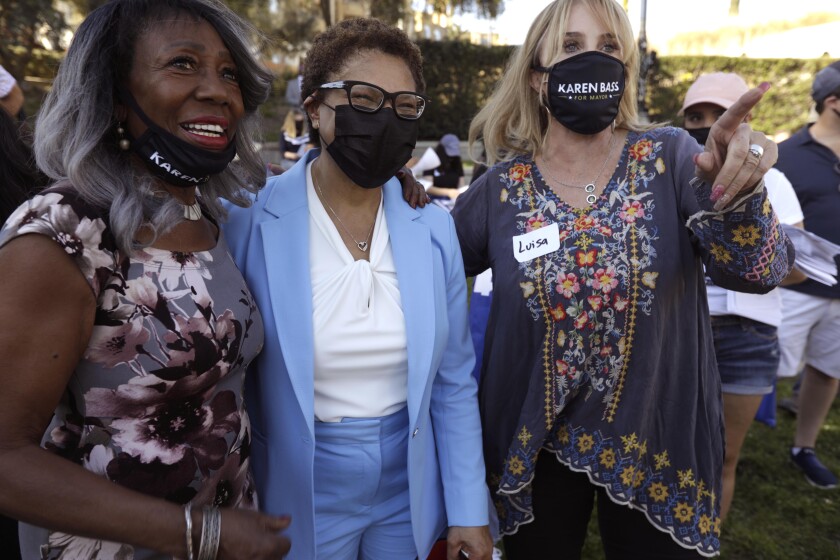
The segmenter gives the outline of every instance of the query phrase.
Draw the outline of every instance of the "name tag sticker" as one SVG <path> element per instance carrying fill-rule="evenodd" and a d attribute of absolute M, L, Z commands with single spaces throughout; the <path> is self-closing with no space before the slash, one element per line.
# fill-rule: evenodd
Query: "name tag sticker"
<path fill-rule="evenodd" d="M 557 223 L 539 228 L 525 234 L 513 237 L 513 248 L 514 256 L 518 262 L 525 262 L 558 250 L 560 248 L 559 227 Z"/>

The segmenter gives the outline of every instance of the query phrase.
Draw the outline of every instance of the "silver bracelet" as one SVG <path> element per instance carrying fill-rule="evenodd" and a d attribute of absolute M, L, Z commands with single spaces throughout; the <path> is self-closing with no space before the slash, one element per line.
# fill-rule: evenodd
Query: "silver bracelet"
<path fill-rule="evenodd" d="M 186 523 L 186 545 L 187 555 L 186 560 L 194 560 L 194 556 L 192 534 L 192 522 L 191 513 L 192 505 L 191 503 L 187 503 L 184 508 L 185 519 Z"/>
<path fill-rule="evenodd" d="M 203 509 L 201 540 L 199 547 L 198 560 L 216 560 L 220 543 L 221 521 L 221 513 L 217 508 L 209 506 L 204 506 Z"/>

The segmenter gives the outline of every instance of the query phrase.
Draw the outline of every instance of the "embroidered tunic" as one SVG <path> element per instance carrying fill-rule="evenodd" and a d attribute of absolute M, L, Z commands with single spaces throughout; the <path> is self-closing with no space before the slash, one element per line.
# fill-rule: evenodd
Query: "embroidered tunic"
<path fill-rule="evenodd" d="M 0 246 L 21 235 L 36 233 L 53 239 L 73 258 L 97 299 L 95 322 L 87 349 L 76 368 L 42 440 L 42 447 L 108 480 L 134 490 L 177 503 L 256 509 L 256 496 L 250 471 L 250 425 L 243 404 L 243 384 L 246 367 L 263 346 L 263 326 L 257 307 L 229 253 L 221 232 L 213 250 L 181 254 L 149 247 L 129 259 L 117 249 L 104 217 L 85 203 L 69 188 L 46 190 L 18 208 L 0 233 Z M 150 550 L 21 525 L 21 545 L 26 558 L 148 559 L 165 557 Z"/>
<path fill-rule="evenodd" d="M 590 208 L 571 208 L 548 188 L 530 156 L 494 166 L 460 198 L 453 211 L 468 276 L 493 269 L 494 293 L 485 342 L 480 398 L 488 483 L 494 496 L 502 534 L 510 534 L 533 519 L 530 487 L 539 450 L 545 448 L 573 470 L 587 473 L 592 483 L 604 487 L 612 500 L 642 510 L 653 525 L 670 533 L 676 542 L 710 557 L 719 551 L 719 501 L 723 452 L 722 411 L 704 283 L 704 265 L 716 284 L 733 290 L 767 292 L 787 275 L 793 262 L 793 249 L 780 227 L 763 190 L 742 199 L 731 212 L 714 215 L 708 185 L 693 187 L 695 142 L 680 129 L 664 128 L 629 134 L 619 162 L 604 192 Z M 522 249 L 517 236 L 556 226 L 560 249 L 519 262 L 514 254 Z"/>

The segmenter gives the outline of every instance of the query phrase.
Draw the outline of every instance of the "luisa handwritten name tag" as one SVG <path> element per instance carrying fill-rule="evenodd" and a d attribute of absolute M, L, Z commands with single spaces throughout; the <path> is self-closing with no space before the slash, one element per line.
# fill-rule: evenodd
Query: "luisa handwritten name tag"
<path fill-rule="evenodd" d="M 513 237 L 513 250 L 515 259 L 520 262 L 525 262 L 558 250 L 560 246 L 559 229 L 557 222 L 552 224 L 539 228 L 525 234 Z"/>

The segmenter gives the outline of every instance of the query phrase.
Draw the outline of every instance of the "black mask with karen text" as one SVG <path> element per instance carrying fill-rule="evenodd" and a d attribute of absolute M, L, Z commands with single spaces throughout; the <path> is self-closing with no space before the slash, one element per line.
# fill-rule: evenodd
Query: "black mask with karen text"
<path fill-rule="evenodd" d="M 235 140 L 231 139 L 227 147 L 220 151 L 206 150 L 182 140 L 152 121 L 139 106 L 132 94 L 126 88 L 120 88 L 120 97 L 147 126 L 147 130 L 135 139 L 126 132 L 131 148 L 145 163 L 153 175 L 172 185 L 180 187 L 195 187 L 209 181 L 210 177 L 225 170 L 236 155 Z"/>
<path fill-rule="evenodd" d="M 598 133 L 608 127 L 616 118 L 625 88 L 625 68 L 621 61 L 609 55 L 596 51 L 589 51 L 561 61 L 548 68 L 535 66 L 534 69 L 548 74 L 548 102 L 547 107 L 556 120 L 565 127 L 577 133 L 589 135 Z"/>

